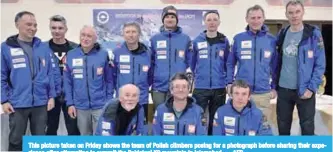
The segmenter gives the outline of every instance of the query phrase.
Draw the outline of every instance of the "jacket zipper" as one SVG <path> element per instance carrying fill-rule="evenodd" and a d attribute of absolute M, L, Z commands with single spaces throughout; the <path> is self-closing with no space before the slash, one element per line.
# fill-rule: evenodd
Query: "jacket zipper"
<path fill-rule="evenodd" d="M 92 78 L 94 81 L 94 74 L 95 76 L 94 71 L 94 65 L 92 65 Z"/>
<path fill-rule="evenodd" d="M 28 64 L 30 68 L 30 74 L 32 82 L 31 81 L 32 85 L 32 107 L 34 104 L 34 72 L 31 70 L 33 70 L 30 66 L 30 64 L 31 60 L 30 62 L 29 58 L 28 54 L 24 51 L 23 51 L 25 55 L 28 59 L 27 62 L 28 60 Z M 34 59 L 34 55 L 33 58 L 31 59 Z M 32 62 L 34 63 L 33 60 Z"/>
<path fill-rule="evenodd" d="M 140 70 L 141 67 L 141 64 L 139 64 L 138 67 L 138 75 L 140 75 L 141 68 Z"/>
<path fill-rule="evenodd" d="M 134 57 L 132 57 L 132 70 L 133 68 L 132 77 L 132 84 L 134 84 L 134 78 L 135 74 L 134 63 Z"/>
<path fill-rule="evenodd" d="M 171 33 L 169 33 L 169 75 L 168 79 L 170 79 L 171 75 Z"/>
<path fill-rule="evenodd" d="M 86 58 L 88 58 L 86 54 L 85 57 L 85 61 L 86 75 L 86 83 L 88 98 L 89 104 L 89 108 L 91 108 L 91 99 L 89 89 L 88 74 L 88 67 L 87 63 L 88 59 Z"/>
<path fill-rule="evenodd" d="M 260 61 L 262 64 L 262 53 L 263 53 L 262 49 L 260 49 Z"/>
<path fill-rule="evenodd" d="M 240 134 L 240 115 L 237 119 L 238 123 L 237 129 L 238 127 L 237 131 L 238 129 L 238 134 Z"/>
<path fill-rule="evenodd" d="M 212 56 L 213 49 L 212 51 L 212 47 L 210 44 L 210 88 L 212 88 L 212 59 L 213 57 L 212 58 L 213 54 Z"/>
<path fill-rule="evenodd" d="M 254 47 L 254 73 L 253 77 L 254 77 L 253 87 L 253 91 L 255 91 L 256 79 L 256 45 L 257 33 L 255 34 Z"/>
<path fill-rule="evenodd" d="M 177 49 L 175 49 L 174 56 L 174 62 L 177 63 Z"/>

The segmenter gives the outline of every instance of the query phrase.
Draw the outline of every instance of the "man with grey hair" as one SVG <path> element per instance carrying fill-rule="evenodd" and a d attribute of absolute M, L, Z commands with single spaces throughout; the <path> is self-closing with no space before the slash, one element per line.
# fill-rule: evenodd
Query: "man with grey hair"
<path fill-rule="evenodd" d="M 69 117 L 67 107 L 64 100 L 63 83 L 62 84 L 63 66 L 68 51 L 69 51 L 79 46 L 75 43 L 66 39 L 65 35 L 67 31 L 67 24 L 66 20 L 63 16 L 59 15 L 55 15 L 50 17 L 49 27 L 52 37 L 50 40 L 43 43 L 44 50 L 49 51 L 52 56 L 52 63 L 54 80 L 57 97 L 55 99 L 55 108 L 48 112 L 48 121 L 46 135 L 57 135 L 57 131 L 59 126 L 59 121 L 61 108 L 63 112 L 68 135 L 80 135 L 78 130 L 77 125 L 76 119 Z"/>
<path fill-rule="evenodd" d="M 9 114 L 9 129 L 10 127 L 9 139 L 2 139 L 10 141 L 8 151 L 22 151 L 22 138 L 26 133 L 28 121 L 30 122 L 30 130 L 32 135 L 45 135 L 45 131 L 47 122 L 47 111 L 51 110 L 54 106 L 54 97 L 56 97 L 54 82 L 52 74 L 52 66 L 50 53 L 45 51 L 41 47 L 41 40 L 35 36 L 37 29 L 37 24 L 36 19 L 33 13 L 27 11 L 23 11 L 16 14 L 15 21 L 16 28 L 18 29 L 18 34 L 8 37 L 6 41 L 1 44 L 1 102 L 4 113 Z"/>
<path fill-rule="evenodd" d="M 113 83 L 111 67 L 109 63 L 107 51 L 103 50 L 97 42 L 97 33 L 93 26 L 84 26 L 80 32 L 80 45 L 76 48 L 69 52 L 68 52 L 64 68 L 64 79 L 65 97 L 69 116 L 73 118 L 77 118 L 78 127 L 81 135 L 92 135 L 96 128 L 97 121 L 107 100 L 111 100 L 113 96 Z"/>
<path fill-rule="evenodd" d="M 146 133 L 144 127 L 144 111 L 143 107 L 139 104 L 140 93 L 140 89 L 136 86 L 132 84 L 125 84 L 119 88 L 119 97 L 109 101 L 105 107 L 104 110 L 99 119 L 95 134 L 96 135 L 108 136 L 117 135 L 145 135 Z"/>
<path fill-rule="evenodd" d="M 141 89 L 139 104 L 144 107 L 145 111 L 145 118 L 147 118 L 148 112 L 148 102 L 149 88 L 151 84 L 151 59 L 148 47 L 143 44 L 144 43 L 139 42 L 141 31 L 140 26 L 136 23 L 132 22 L 130 23 L 125 23 L 123 27 L 123 35 L 125 42 L 118 48 L 114 50 L 114 57 L 113 61 L 114 69 L 114 79 L 116 83 L 116 90 L 118 90 L 125 84 L 131 83 L 135 85 Z M 118 95 L 119 90 L 116 94 Z"/>
<path fill-rule="evenodd" d="M 303 24 L 304 7 L 301 1 L 294 0 L 287 3 L 285 13 L 290 25 L 280 30 L 277 43 L 279 56 L 278 63 L 278 78 L 275 83 L 278 85 L 277 112 L 277 118 L 279 133 L 281 135 L 290 135 L 293 113 L 296 104 L 300 121 L 301 131 L 302 135 L 314 135 L 314 128 L 315 130 L 314 122 L 316 102 L 316 91 L 321 82 L 321 78 L 324 74 L 326 65 L 325 52 L 322 35 L 319 28 L 308 24 Z"/>
<path fill-rule="evenodd" d="M 246 20 L 248 24 L 246 31 L 238 34 L 234 38 L 232 47 L 228 58 L 227 65 L 227 73 L 228 93 L 230 97 L 230 91 L 231 85 L 234 79 L 239 80 L 245 80 L 249 85 L 251 89 L 251 97 L 254 101 L 260 110 L 262 110 L 265 117 L 270 118 L 271 113 L 273 109 L 270 109 L 270 100 L 276 97 L 276 90 L 275 92 L 276 84 L 275 82 L 276 78 L 277 61 L 276 44 L 276 39 L 273 35 L 269 33 L 268 28 L 264 23 L 265 18 L 264 11 L 261 6 L 257 5 L 249 8 L 246 13 Z M 237 73 L 234 77 L 234 73 L 236 64 L 237 64 Z"/>

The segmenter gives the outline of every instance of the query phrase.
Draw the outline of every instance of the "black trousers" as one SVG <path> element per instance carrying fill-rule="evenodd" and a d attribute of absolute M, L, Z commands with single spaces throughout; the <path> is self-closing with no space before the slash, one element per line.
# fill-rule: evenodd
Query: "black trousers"
<path fill-rule="evenodd" d="M 47 107 L 45 106 L 38 106 L 40 107 L 22 108 L 14 108 L 15 112 L 10 114 L 9 117 L 9 126 L 10 130 L 9 137 L 9 145 L 8 150 L 11 151 L 22 151 L 22 139 L 26 132 L 27 129 L 28 119 L 30 123 L 30 130 L 32 135 L 45 135 L 45 131 L 47 122 Z"/>
<path fill-rule="evenodd" d="M 196 100 L 197 104 L 203 108 L 204 111 L 208 105 L 209 114 L 208 131 L 208 135 L 212 135 L 212 128 L 214 116 L 215 113 L 219 107 L 225 104 L 226 96 L 226 90 L 224 89 L 194 89 L 193 94 L 193 96 Z"/>
<path fill-rule="evenodd" d="M 296 105 L 298 112 L 298 116 L 299 116 L 302 135 L 314 135 L 314 127 L 315 107 L 316 103 L 315 98 L 315 94 L 313 94 L 311 98 L 307 99 L 301 99 L 298 95 L 297 90 L 288 89 L 280 87 L 279 87 L 277 91 L 278 95 L 277 102 L 277 116 L 278 130 L 280 135 L 290 135 L 294 106 Z"/>
<path fill-rule="evenodd" d="M 50 111 L 48 111 L 48 115 L 47 128 L 46 135 L 57 135 L 57 131 L 59 127 L 59 121 L 61 109 L 62 109 L 65 121 L 66 128 L 68 133 L 68 135 L 80 135 L 80 133 L 77 126 L 77 120 L 72 118 L 68 115 L 68 108 L 65 103 L 63 97 L 60 96 L 55 98 L 55 107 Z"/>

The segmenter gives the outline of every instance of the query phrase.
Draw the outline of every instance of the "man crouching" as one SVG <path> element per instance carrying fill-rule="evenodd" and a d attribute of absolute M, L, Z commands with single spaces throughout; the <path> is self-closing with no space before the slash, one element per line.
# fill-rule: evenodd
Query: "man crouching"
<path fill-rule="evenodd" d="M 106 104 L 100 117 L 97 126 L 95 135 L 109 136 L 116 135 L 140 135 L 144 134 L 144 109 L 138 104 L 140 91 L 139 88 L 132 84 L 127 84 L 122 86 L 119 90 L 119 99 L 113 99 Z"/>

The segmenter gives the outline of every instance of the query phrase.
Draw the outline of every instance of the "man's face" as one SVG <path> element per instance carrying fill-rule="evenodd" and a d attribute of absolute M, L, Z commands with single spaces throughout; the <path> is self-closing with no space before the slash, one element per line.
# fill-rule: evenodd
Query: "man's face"
<path fill-rule="evenodd" d="M 164 24 L 165 28 L 171 29 L 176 27 L 177 25 L 177 20 L 175 16 L 173 15 L 167 15 L 164 19 Z M 169 13 L 175 13 L 176 15 L 176 11 L 174 10 L 168 10 Z"/>
<path fill-rule="evenodd" d="M 96 33 L 93 28 L 87 27 L 85 28 L 83 28 L 80 33 L 80 43 L 83 48 L 87 48 L 91 47 L 96 43 L 97 37 Z"/>
<path fill-rule="evenodd" d="M 35 17 L 33 15 L 25 14 L 16 22 L 16 26 L 19 31 L 19 34 L 26 38 L 32 39 L 35 35 L 37 31 L 37 25 Z"/>
<path fill-rule="evenodd" d="M 242 109 L 246 106 L 250 99 L 250 90 L 249 88 L 245 88 L 234 86 L 236 87 L 233 87 L 232 99 L 233 101 L 233 107 L 236 109 Z"/>
<path fill-rule="evenodd" d="M 262 27 L 265 19 L 264 18 L 263 12 L 260 10 L 251 10 L 253 11 L 249 11 L 248 16 L 247 15 L 246 20 L 249 26 L 252 31 L 257 31 L 261 30 Z"/>
<path fill-rule="evenodd" d="M 211 13 L 207 15 L 204 22 L 206 27 L 207 31 L 212 32 L 216 32 L 220 24 L 220 20 L 217 14 L 213 13 Z"/>
<path fill-rule="evenodd" d="M 135 26 L 128 26 L 124 28 L 123 32 L 124 38 L 126 42 L 126 43 L 131 44 L 135 44 L 139 42 L 139 32 Z"/>
<path fill-rule="evenodd" d="M 63 22 L 57 21 L 51 21 L 50 24 L 50 28 L 51 34 L 53 39 L 60 39 L 65 38 L 65 35 L 67 31 L 67 27 L 66 26 Z"/>
<path fill-rule="evenodd" d="M 301 24 L 303 20 L 304 10 L 300 4 L 295 4 L 297 5 L 289 5 L 287 8 L 286 12 L 286 16 L 288 20 L 291 25 L 297 25 Z"/>
<path fill-rule="evenodd" d="M 129 87 L 125 89 L 122 89 L 121 94 L 119 96 L 120 101 L 122 106 L 125 110 L 130 111 L 135 108 L 137 104 L 139 101 L 139 96 L 137 88 L 133 87 Z"/>
<path fill-rule="evenodd" d="M 188 85 L 189 85 L 187 81 L 185 80 L 174 80 L 172 83 L 171 93 L 175 99 L 180 100 L 185 100 L 187 97 L 189 93 L 189 89 Z"/>

